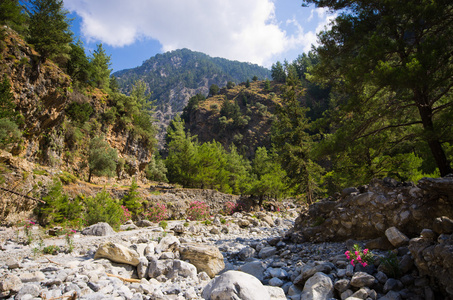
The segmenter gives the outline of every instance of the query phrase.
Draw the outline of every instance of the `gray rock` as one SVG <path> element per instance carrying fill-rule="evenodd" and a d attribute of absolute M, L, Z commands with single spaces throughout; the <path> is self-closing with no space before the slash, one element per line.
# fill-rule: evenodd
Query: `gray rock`
<path fill-rule="evenodd" d="M 148 259 L 145 257 L 140 257 L 139 259 L 139 263 L 137 266 L 137 274 L 139 279 L 146 277 L 149 263 Z"/>
<path fill-rule="evenodd" d="M 29 296 L 28 295 L 32 297 L 30 298 L 37 297 L 40 293 L 41 289 L 39 285 L 37 284 L 27 283 L 21 288 L 15 297 L 15 299 L 21 300 L 26 298 Z"/>
<path fill-rule="evenodd" d="M 406 235 L 401 232 L 395 227 L 389 227 L 385 232 L 385 234 L 387 238 L 392 245 L 396 247 L 400 247 L 408 244 L 409 243 L 409 239 Z"/>
<path fill-rule="evenodd" d="M 255 254 L 257 252 L 252 247 L 248 246 L 246 246 L 239 251 L 237 255 L 240 260 L 244 261 L 248 259 L 248 258 L 252 258 Z"/>
<path fill-rule="evenodd" d="M 284 282 L 280 279 L 276 277 L 274 277 L 269 280 L 269 284 L 270 286 L 274 286 L 281 287 L 282 286 Z"/>
<path fill-rule="evenodd" d="M 254 276 L 261 281 L 264 279 L 264 273 L 266 269 L 266 268 L 265 264 L 261 261 L 253 261 L 248 263 L 247 263 L 240 267 L 240 271 L 247 273 Z"/>
<path fill-rule="evenodd" d="M 168 273 L 167 277 L 170 279 L 177 278 L 175 277 L 181 276 L 185 278 L 189 277 L 192 278 L 196 278 L 197 274 L 197 270 L 195 266 L 187 262 L 179 260 L 174 260 L 172 266 L 172 267 Z"/>
<path fill-rule="evenodd" d="M 287 299 L 285 294 L 282 288 L 275 286 L 264 286 L 264 288 L 268 291 L 271 300 L 285 300 Z"/>
<path fill-rule="evenodd" d="M 84 229 L 83 228 L 82 234 L 85 235 L 102 236 L 106 236 L 113 235 L 116 233 L 113 229 L 109 224 L 104 222 L 99 222 L 101 223 L 94 224 Z"/>
<path fill-rule="evenodd" d="M 167 275 L 168 272 L 172 269 L 173 265 L 173 261 L 171 260 L 157 260 L 157 258 L 156 257 L 152 257 L 149 261 L 148 272 L 148 277 L 153 278 L 155 278 L 162 275 Z"/>
<path fill-rule="evenodd" d="M 187 260 L 196 267 L 198 272 L 205 271 L 211 278 L 213 277 L 225 268 L 224 258 L 217 247 L 213 246 L 191 243 L 181 244 L 180 250 L 181 260 Z"/>
<path fill-rule="evenodd" d="M 340 294 L 347 290 L 350 286 L 350 280 L 346 279 L 341 279 L 336 282 L 335 282 L 334 286 L 335 290 L 337 290 Z"/>
<path fill-rule="evenodd" d="M 144 219 L 145 220 L 140 220 L 136 222 L 136 225 L 139 227 L 150 227 L 154 225 L 151 221 Z"/>
<path fill-rule="evenodd" d="M 21 273 L 19 276 L 20 280 L 24 283 L 33 282 L 40 282 L 44 281 L 46 277 L 45 276 L 43 272 L 39 271 L 34 271 L 36 272 L 31 272 Z"/>
<path fill-rule="evenodd" d="M 332 281 L 329 276 L 321 272 L 317 272 L 305 282 L 304 288 L 301 295 L 301 299 L 308 300 L 314 300 L 329 299 L 333 297 L 333 293 L 334 289 Z"/>
<path fill-rule="evenodd" d="M 288 277 L 288 273 L 283 269 L 281 268 L 269 268 L 266 270 L 272 278 L 277 277 L 275 278 L 284 279 Z"/>
<path fill-rule="evenodd" d="M 263 247 L 259 252 L 259 257 L 263 259 L 267 258 L 276 254 L 277 250 L 277 248 L 273 247 Z"/>
<path fill-rule="evenodd" d="M 374 284 L 376 280 L 376 278 L 371 275 L 364 272 L 355 272 L 350 282 L 351 286 L 358 287 L 368 287 Z"/>
<path fill-rule="evenodd" d="M 267 290 L 256 277 L 240 271 L 227 271 L 214 279 L 205 286 L 202 293 L 202 297 L 207 300 L 228 300 L 232 299 L 251 300 L 259 299 L 262 300 L 271 300 L 270 296 Z"/>
<path fill-rule="evenodd" d="M 179 239 L 174 236 L 170 235 L 168 235 L 166 236 L 160 240 L 159 244 L 156 247 L 155 251 L 158 253 L 169 251 L 171 252 L 172 251 L 177 250 L 180 244 L 180 243 Z"/>

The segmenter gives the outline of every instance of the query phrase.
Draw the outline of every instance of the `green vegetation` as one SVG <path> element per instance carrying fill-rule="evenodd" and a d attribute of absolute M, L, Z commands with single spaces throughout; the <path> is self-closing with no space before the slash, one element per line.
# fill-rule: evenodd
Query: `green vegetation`
<path fill-rule="evenodd" d="M 101 176 L 114 176 L 116 171 L 117 163 L 117 150 L 110 147 L 110 145 L 105 141 L 103 137 L 97 137 L 92 139 L 90 143 L 89 150 L 88 165 L 89 163 L 89 173 L 88 182 L 90 182 L 92 175 Z"/>
<path fill-rule="evenodd" d="M 134 218 L 135 220 L 138 216 L 143 210 L 141 202 L 142 200 L 139 196 L 139 192 L 137 191 L 138 187 L 138 185 L 134 177 L 133 179 L 128 192 L 122 200 L 124 206 L 131 212 L 133 220 Z"/>

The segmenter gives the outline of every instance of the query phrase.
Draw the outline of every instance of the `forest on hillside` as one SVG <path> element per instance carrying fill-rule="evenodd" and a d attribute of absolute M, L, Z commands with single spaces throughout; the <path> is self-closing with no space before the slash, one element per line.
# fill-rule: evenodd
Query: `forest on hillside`
<path fill-rule="evenodd" d="M 260 82 L 262 97 L 271 99 L 275 107 L 271 112 L 262 102 L 240 102 L 242 98 L 227 99 L 215 105 L 212 99 L 220 94 L 220 88 L 213 83 L 208 95 L 197 94 L 191 98 L 185 111 L 195 111 L 207 103 L 224 128 L 237 135 L 237 130 L 252 124 L 250 116 L 265 114 L 272 124 L 267 145 L 253 146 L 253 156 L 245 156 L 233 138 L 222 144 L 216 140 L 201 142 L 185 128 L 185 116 L 176 116 L 168 128 L 165 149 L 159 154 L 155 150 L 152 102 L 147 101 L 151 92 L 161 92 L 145 81 L 134 81 L 129 97 L 120 93 L 115 77 L 111 76 L 109 68 L 110 58 L 101 46 L 87 58 L 81 42 L 73 40 L 60 0 L 33 0 L 25 8 L 16 0 L 1 1 L 0 22 L 9 26 L 22 35 L 40 55 L 34 64 L 38 66 L 48 60 L 55 62 L 72 79 L 72 88 L 88 96 L 99 90 L 105 96 L 100 103 L 70 101 L 66 108 L 73 134 L 69 136 L 80 156 L 88 156 L 89 176 L 114 175 L 123 162 L 109 150 L 94 152 L 99 149 L 111 149 L 109 143 L 96 144 L 96 139 L 114 128 L 124 128 L 143 140 L 154 157 L 141 170 L 149 180 L 166 181 L 188 187 L 217 189 L 224 192 L 263 197 L 283 197 L 294 196 L 310 203 L 342 188 L 362 185 L 377 177 L 393 177 L 403 181 L 415 181 L 424 176 L 445 176 L 452 172 L 453 146 L 453 110 L 452 89 L 453 85 L 452 38 L 453 4 L 447 1 L 412 1 L 408 4 L 397 1 L 343 1 L 307 0 L 303 3 L 340 11 L 332 27 L 319 35 L 320 45 L 292 62 L 276 62 L 271 69 L 272 83 L 268 80 Z M 12 100 L 9 78 L 5 77 L 0 88 L 0 125 L 3 129 L 0 141 L 4 149 L 11 149 L 25 128 Z M 176 74 L 175 85 L 182 77 L 196 85 L 196 74 Z M 259 80 L 257 73 L 255 79 L 247 78 L 243 84 L 246 89 Z M 82 140 L 81 133 L 89 132 L 90 140 Z M 279 86 L 277 91 L 269 91 L 270 85 Z"/>

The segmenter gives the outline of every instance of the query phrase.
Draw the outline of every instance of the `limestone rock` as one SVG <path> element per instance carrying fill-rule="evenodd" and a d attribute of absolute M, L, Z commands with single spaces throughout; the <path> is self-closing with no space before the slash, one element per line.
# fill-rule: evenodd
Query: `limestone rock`
<path fill-rule="evenodd" d="M 202 293 L 202 297 L 207 300 L 228 300 L 232 299 L 251 300 L 259 299 L 262 300 L 271 300 L 269 293 L 259 280 L 253 276 L 239 271 L 228 271 L 214 279 L 205 286 Z"/>
<path fill-rule="evenodd" d="M 137 252 L 122 245 L 109 242 L 101 244 L 96 252 L 94 257 L 95 259 L 102 258 L 106 258 L 114 262 L 128 264 L 136 267 L 139 263 L 139 256 Z"/>
<path fill-rule="evenodd" d="M 217 247 L 199 244 L 191 243 L 186 243 L 180 245 L 180 254 L 182 260 L 188 260 L 192 264 L 196 266 L 198 272 L 205 272 L 212 278 L 218 273 L 225 268 L 225 265 L 223 256 Z"/>
<path fill-rule="evenodd" d="M 83 228 L 82 234 L 85 235 L 104 236 L 112 235 L 116 233 L 115 232 L 111 226 L 107 223 L 103 222 L 101 222 L 92 225 L 84 229 Z"/>
<path fill-rule="evenodd" d="M 7 274 L 0 278 L 0 297 L 3 296 L 8 296 L 12 294 L 16 294 L 23 286 L 21 279 L 17 276 L 13 274 Z"/>
<path fill-rule="evenodd" d="M 135 223 L 138 227 L 150 227 L 154 225 L 151 221 L 144 219 L 145 220 L 140 220 Z"/>
<path fill-rule="evenodd" d="M 409 242 L 409 238 L 401 232 L 395 227 L 389 227 L 385 232 L 385 234 L 389 241 L 393 246 L 398 247 L 405 245 Z"/>
<path fill-rule="evenodd" d="M 321 272 L 317 272 L 311 277 L 307 280 L 305 284 L 301 295 L 301 299 L 308 300 L 326 300 L 332 298 L 334 289 L 333 283 L 331 279 L 325 274 Z"/>
<path fill-rule="evenodd" d="M 287 299 L 283 289 L 279 287 L 275 286 L 264 286 L 269 294 L 271 300 L 285 300 Z"/>
<path fill-rule="evenodd" d="M 168 235 L 166 236 L 160 240 L 159 244 L 157 245 L 155 249 L 156 253 L 158 253 L 176 250 L 179 247 L 180 243 L 179 239 L 174 236 L 170 235 Z"/>
<path fill-rule="evenodd" d="M 247 273 L 254 276 L 260 280 L 261 282 L 264 278 L 264 273 L 266 269 L 266 268 L 265 264 L 261 261 L 253 261 L 243 265 L 240 267 L 240 271 Z"/>
<path fill-rule="evenodd" d="M 376 278 L 373 276 L 367 273 L 363 272 L 355 272 L 350 282 L 351 286 L 358 287 L 368 287 L 372 285 L 376 282 Z"/>

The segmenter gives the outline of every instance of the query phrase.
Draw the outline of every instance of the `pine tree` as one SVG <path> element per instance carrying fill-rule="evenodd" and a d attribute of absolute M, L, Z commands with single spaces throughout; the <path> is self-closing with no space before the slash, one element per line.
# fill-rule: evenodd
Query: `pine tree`
<path fill-rule="evenodd" d="M 122 202 L 123 200 L 123 204 L 132 214 L 132 216 L 135 220 L 138 216 L 143 210 L 141 202 L 141 199 L 137 190 L 138 189 L 138 185 L 135 179 L 136 178 L 133 178 L 127 194 L 123 197 Z"/>
<path fill-rule="evenodd" d="M 104 48 L 102 44 L 98 44 L 96 50 L 92 54 L 90 61 L 90 79 L 92 86 L 102 89 L 109 90 L 110 76 L 111 70 L 109 69 L 111 65 L 111 56 L 107 55 Z"/>
<path fill-rule="evenodd" d="M 109 144 L 101 137 L 96 137 L 90 141 L 88 161 L 89 169 L 89 175 L 88 182 L 91 182 L 92 175 L 101 176 L 108 176 L 110 177 L 115 175 L 117 163 L 118 158 L 116 149 L 111 148 Z"/>
<path fill-rule="evenodd" d="M 57 56 L 67 56 L 70 51 L 69 43 L 72 41 L 72 34 L 69 27 L 69 21 L 67 17 L 68 12 L 63 7 L 63 0 L 32 0 L 30 8 L 29 37 L 28 42 L 34 45 L 35 49 L 41 54 L 41 62 L 45 62 L 49 58 L 51 59 Z"/>

